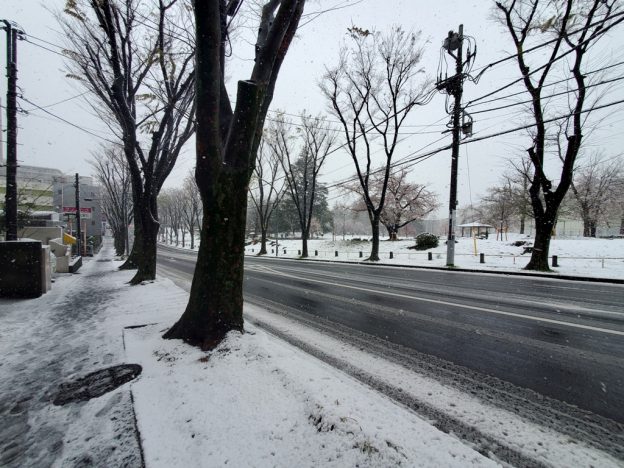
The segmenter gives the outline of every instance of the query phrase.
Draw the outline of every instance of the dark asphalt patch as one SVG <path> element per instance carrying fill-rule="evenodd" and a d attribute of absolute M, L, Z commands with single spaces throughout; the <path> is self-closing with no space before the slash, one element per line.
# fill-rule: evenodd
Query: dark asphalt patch
<path fill-rule="evenodd" d="M 54 405 L 61 406 L 73 402 L 90 400 L 101 396 L 136 378 L 142 371 L 142 367 L 137 364 L 123 364 L 99 370 L 72 381 L 61 384 L 57 393 L 53 401 Z"/>

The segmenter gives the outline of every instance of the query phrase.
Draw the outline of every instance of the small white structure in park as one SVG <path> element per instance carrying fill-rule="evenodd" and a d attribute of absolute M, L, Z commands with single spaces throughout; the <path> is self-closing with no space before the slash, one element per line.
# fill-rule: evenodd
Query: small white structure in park
<path fill-rule="evenodd" d="M 477 222 L 473 222 L 469 223 L 463 224 L 456 226 L 461 228 L 461 237 L 465 237 L 464 233 L 466 228 L 470 230 L 468 232 L 470 237 L 474 236 L 479 237 L 481 234 L 482 230 L 484 230 L 484 234 L 487 238 L 489 235 L 489 229 L 494 229 L 494 227 L 490 225 Z"/>

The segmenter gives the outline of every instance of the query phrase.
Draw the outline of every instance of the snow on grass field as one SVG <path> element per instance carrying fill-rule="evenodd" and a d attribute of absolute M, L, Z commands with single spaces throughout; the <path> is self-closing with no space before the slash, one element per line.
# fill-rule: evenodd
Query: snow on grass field
<path fill-rule="evenodd" d="M 554 238 L 551 243 L 550 254 L 558 256 L 558 267 L 553 268 L 553 275 L 624 279 L 624 239 L 580 238 Z M 530 253 L 523 253 L 525 247 L 512 245 L 517 241 L 526 241 L 532 245 L 532 238 L 515 234 L 509 234 L 506 240 L 501 241 L 491 237 L 487 239 L 458 238 L 455 251 L 455 267 L 488 271 L 521 271 L 529 261 Z M 446 263 L 446 246 L 443 239 L 438 247 L 425 251 L 419 251 L 407 249 L 415 244 L 414 239 L 390 242 L 386 240 L 380 241 L 380 263 L 388 264 L 433 267 L 444 267 Z M 309 258 L 332 261 L 351 261 L 356 262 L 365 260 L 370 252 L 371 244 L 368 240 L 348 239 L 344 240 L 338 239 L 325 238 L 308 240 Z M 299 258 L 301 247 L 301 239 L 279 239 L 278 257 Z M 245 250 L 247 256 L 259 253 L 260 243 L 248 245 Z M 275 245 L 268 245 L 268 256 L 275 256 Z M 485 255 L 485 263 L 480 263 L 480 253 Z M 428 260 L 428 252 L 432 252 L 432 260 Z"/>

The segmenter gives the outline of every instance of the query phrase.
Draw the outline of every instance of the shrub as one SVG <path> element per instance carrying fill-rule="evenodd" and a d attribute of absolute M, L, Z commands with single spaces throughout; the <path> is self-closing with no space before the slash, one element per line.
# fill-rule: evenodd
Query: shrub
<path fill-rule="evenodd" d="M 433 234 L 429 233 L 420 233 L 416 238 L 416 243 L 415 250 L 425 250 L 436 247 L 440 244 L 437 236 Z"/>

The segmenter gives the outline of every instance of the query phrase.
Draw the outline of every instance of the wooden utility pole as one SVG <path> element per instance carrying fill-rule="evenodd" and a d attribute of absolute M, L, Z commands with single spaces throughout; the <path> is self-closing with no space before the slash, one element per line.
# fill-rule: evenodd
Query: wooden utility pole
<path fill-rule="evenodd" d="M 17 211 L 18 207 L 17 186 L 16 178 L 17 170 L 17 105 L 16 101 L 17 95 L 17 39 L 19 30 L 12 25 L 8 20 L 2 20 L 7 37 L 7 106 L 6 110 L 7 120 L 7 149 L 6 172 L 5 214 L 6 232 L 6 240 L 17 240 Z"/>

